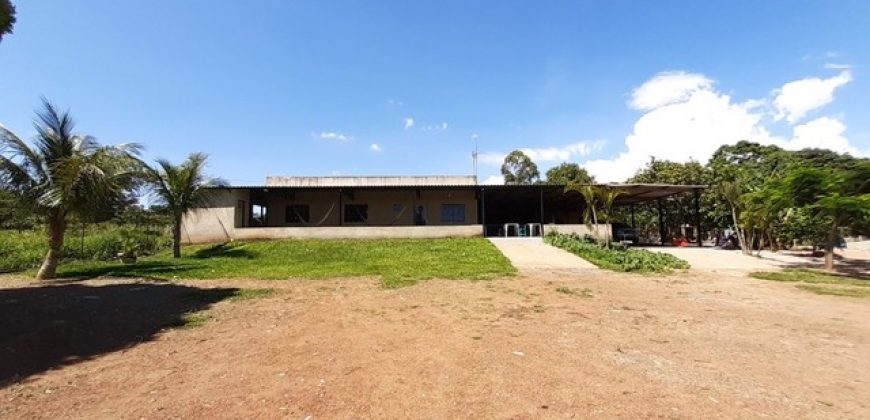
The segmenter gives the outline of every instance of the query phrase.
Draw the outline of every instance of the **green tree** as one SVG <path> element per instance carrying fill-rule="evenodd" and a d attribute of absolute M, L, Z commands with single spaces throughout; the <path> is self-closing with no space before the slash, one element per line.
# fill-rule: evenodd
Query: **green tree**
<path fill-rule="evenodd" d="M 164 206 L 171 216 L 172 224 L 173 254 L 175 258 L 181 258 L 181 226 L 184 215 L 193 209 L 206 206 L 217 191 L 214 187 L 225 185 L 224 181 L 214 178 L 207 178 L 204 172 L 207 159 L 207 155 L 200 153 L 192 153 L 181 165 L 174 165 L 166 159 L 158 159 L 155 167 L 143 163 L 146 181 L 150 184 L 151 189 L 159 204 Z"/>
<path fill-rule="evenodd" d="M 610 225 L 613 217 L 613 207 L 617 198 L 621 195 L 625 194 L 625 191 L 615 188 L 606 186 L 598 187 L 598 200 L 601 207 L 599 212 L 605 224 Z M 610 246 L 611 232 L 605 232 L 605 237 L 604 239 L 607 246 Z"/>
<path fill-rule="evenodd" d="M 824 168 L 804 167 L 793 170 L 784 180 L 784 191 L 792 206 L 806 209 L 810 214 L 823 220 L 827 226 L 827 237 L 824 245 L 826 269 L 833 270 L 833 251 L 839 237 L 839 228 L 864 225 L 870 217 L 870 193 L 866 192 L 867 179 L 864 164 L 859 170 L 847 171 Z"/>
<path fill-rule="evenodd" d="M 583 184 L 592 184 L 595 182 L 594 177 L 590 176 L 586 170 L 575 163 L 565 162 L 557 166 L 550 168 L 546 173 L 546 182 L 549 184 L 560 185 Z"/>
<path fill-rule="evenodd" d="M 514 150 L 505 157 L 503 165 L 501 167 L 501 173 L 506 184 L 532 184 L 539 179 L 540 175 L 537 165 L 532 161 L 530 157 L 520 150 Z"/>
<path fill-rule="evenodd" d="M 574 191 L 580 193 L 584 200 L 584 206 L 582 216 L 585 225 L 591 230 L 594 228 L 595 234 L 595 240 L 598 242 L 599 238 L 597 212 L 598 202 L 600 196 L 597 187 L 593 185 L 573 184 L 566 186 L 565 191 Z"/>
<path fill-rule="evenodd" d="M 16 9 L 10 0 L 0 0 L 0 42 L 2 39 L 3 35 L 12 33 L 13 26 L 16 22 Z"/>
<path fill-rule="evenodd" d="M 652 158 L 647 165 L 625 182 L 633 184 L 709 185 L 709 170 L 696 161 L 682 163 Z M 678 194 L 661 200 L 663 225 L 661 229 L 667 238 L 675 236 L 681 226 L 686 225 L 695 226 L 695 213 L 694 196 L 690 194 Z M 636 205 L 635 210 L 636 228 L 640 236 L 649 240 L 658 236 L 660 231 L 657 202 L 649 202 Z M 710 197 L 710 191 L 705 191 L 700 198 L 702 225 L 708 228 L 719 225 L 717 218 L 721 218 L 720 210 L 716 208 Z M 630 217 L 630 207 L 617 208 L 614 214 L 615 218 L 626 220 Z"/>
<path fill-rule="evenodd" d="M 62 250 L 69 217 L 74 214 L 83 217 L 90 215 L 97 207 L 95 203 L 111 202 L 126 191 L 131 189 L 136 175 L 134 154 L 138 154 L 139 145 L 101 146 L 93 137 L 73 134 L 74 122 L 68 112 L 60 112 L 44 98 L 43 105 L 34 124 L 37 134 L 33 147 L 29 146 L 12 132 L 0 125 L 0 180 L 7 190 L 14 191 L 20 199 L 19 204 L 41 215 L 47 227 L 49 249 L 37 274 L 37 279 L 50 279 L 55 277 L 58 264 L 62 256 Z"/>

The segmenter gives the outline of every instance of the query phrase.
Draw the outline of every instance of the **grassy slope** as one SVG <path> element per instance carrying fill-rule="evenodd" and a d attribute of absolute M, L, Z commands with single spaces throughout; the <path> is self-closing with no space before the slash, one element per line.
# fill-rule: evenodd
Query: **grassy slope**
<path fill-rule="evenodd" d="M 342 277 L 381 275 L 386 286 L 397 286 L 428 278 L 455 278 L 478 279 L 513 274 L 515 270 L 508 261 L 490 242 L 483 239 L 439 239 L 421 240 L 403 239 L 399 240 L 293 240 L 250 242 L 237 242 L 221 245 L 185 247 L 183 258 L 177 260 L 164 253 L 140 260 L 138 264 L 126 266 L 116 262 L 84 261 L 71 262 L 60 266 L 59 275 L 65 277 L 125 276 L 179 279 L 242 278 L 267 279 Z"/>
<path fill-rule="evenodd" d="M 870 280 L 862 280 L 857 278 L 845 276 L 828 274 L 810 270 L 798 269 L 788 269 L 783 271 L 773 272 L 757 272 L 751 273 L 752 277 L 760 279 L 767 280 L 798 283 L 796 287 L 808 291 L 818 294 L 857 297 L 870 297 Z"/>

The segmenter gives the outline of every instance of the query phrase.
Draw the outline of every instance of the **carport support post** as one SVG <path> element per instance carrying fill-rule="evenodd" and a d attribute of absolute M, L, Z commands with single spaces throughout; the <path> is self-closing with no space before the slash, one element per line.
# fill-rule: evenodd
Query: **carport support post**
<path fill-rule="evenodd" d="M 661 245 L 665 245 L 666 241 L 665 236 L 666 236 L 663 217 L 662 200 L 658 198 L 657 203 L 658 217 L 658 221 L 660 237 Z"/>
<path fill-rule="evenodd" d="M 486 237 L 486 230 L 485 209 L 485 190 L 484 188 L 480 188 L 481 206 L 481 221 L 483 229 L 483 236 Z"/>
<path fill-rule="evenodd" d="M 635 204 L 631 204 L 630 206 L 631 214 L 631 227 L 634 229 L 636 229 L 635 207 Z"/>
<path fill-rule="evenodd" d="M 702 247 L 701 223 L 700 210 L 700 191 L 696 189 L 694 192 L 694 209 L 695 225 L 697 241 L 698 247 Z"/>

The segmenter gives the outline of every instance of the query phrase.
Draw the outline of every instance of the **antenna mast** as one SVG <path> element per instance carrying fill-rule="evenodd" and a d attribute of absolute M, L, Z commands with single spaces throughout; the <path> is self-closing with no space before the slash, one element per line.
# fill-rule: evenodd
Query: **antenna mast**
<path fill-rule="evenodd" d="M 472 153 L 473 163 L 473 173 L 477 183 L 478 171 L 478 157 L 479 153 L 478 148 L 478 134 L 472 134 L 472 139 L 474 142 L 474 149 Z"/>

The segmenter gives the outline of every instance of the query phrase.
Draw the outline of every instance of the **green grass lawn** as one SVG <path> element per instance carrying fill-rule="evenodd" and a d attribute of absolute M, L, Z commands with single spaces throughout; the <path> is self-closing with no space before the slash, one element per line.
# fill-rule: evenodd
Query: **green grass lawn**
<path fill-rule="evenodd" d="M 774 272 L 757 272 L 751 273 L 752 277 L 760 279 L 767 280 L 798 283 L 796 287 L 814 293 L 828 295 L 856 297 L 870 297 L 870 280 L 863 280 L 858 278 L 824 273 L 810 270 L 800 269 L 786 269 L 786 270 Z"/>
<path fill-rule="evenodd" d="M 60 277 L 94 277 L 105 276 L 128 277 L 146 277 L 164 279 L 225 279 L 240 278 L 263 279 L 312 278 L 367 276 L 381 276 L 384 286 L 397 287 L 414 283 L 419 280 L 431 278 L 466 279 L 481 279 L 514 274 L 515 270 L 506 259 L 488 240 L 478 238 L 468 239 L 330 240 L 291 240 L 248 242 L 234 242 L 226 244 L 184 247 L 182 259 L 174 259 L 166 253 L 141 259 L 134 266 L 112 261 L 72 261 L 62 264 L 58 273 Z"/>

